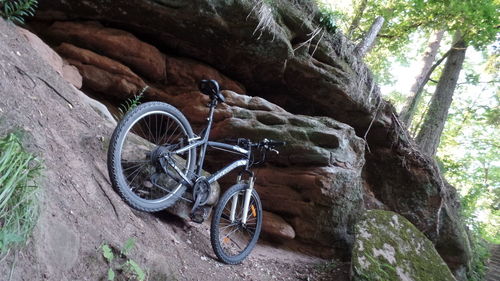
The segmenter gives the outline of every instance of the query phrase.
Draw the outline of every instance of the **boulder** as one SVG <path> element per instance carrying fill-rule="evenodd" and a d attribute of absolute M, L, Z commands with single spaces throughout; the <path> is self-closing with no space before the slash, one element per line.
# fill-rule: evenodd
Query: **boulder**
<path fill-rule="evenodd" d="M 279 148 L 280 154 L 276 156 L 268 155 L 268 164 L 264 167 L 254 169 L 257 177 L 256 188 L 261 196 L 264 209 L 279 215 L 295 229 L 295 240 L 305 244 L 323 248 L 323 252 L 317 254 L 329 257 L 334 253 L 342 257 L 348 257 L 353 238 L 353 226 L 356 218 L 363 209 L 361 176 L 361 172 L 364 162 L 364 141 L 356 136 L 354 130 L 349 126 L 326 117 L 314 117 L 292 114 L 273 104 L 256 97 L 246 97 L 230 91 L 223 91 L 228 104 L 220 109 L 230 112 L 227 117 L 215 123 L 211 135 L 212 139 L 219 140 L 242 137 L 258 141 L 264 138 L 286 141 L 286 146 Z M 221 167 L 229 160 L 218 152 L 215 156 L 209 156 L 210 166 Z M 231 184 L 232 178 L 222 179 L 221 184 Z M 261 156 L 257 152 L 256 161 Z"/>
<path fill-rule="evenodd" d="M 67 81 L 77 88 L 80 89 L 82 85 L 82 77 L 78 71 L 74 66 L 68 64 L 68 62 L 64 60 L 49 46 L 44 42 L 36 35 L 29 31 L 21 27 L 17 27 L 17 31 L 23 35 L 31 46 L 45 62 L 49 65 Z"/>
<path fill-rule="evenodd" d="M 392 281 L 452 281 L 456 280 L 443 260 L 436 251 L 432 242 L 428 239 L 413 225 L 405 218 L 393 212 L 377 210 L 372 210 L 366 212 L 356 224 L 355 240 L 352 258 L 353 281 L 379 280 Z"/>
<path fill-rule="evenodd" d="M 262 232 L 268 235 L 278 239 L 295 239 L 295 232 L 292 226 L 286 222 L 283 218 L 271 212 L 263 211 L 263 217 Z"/>

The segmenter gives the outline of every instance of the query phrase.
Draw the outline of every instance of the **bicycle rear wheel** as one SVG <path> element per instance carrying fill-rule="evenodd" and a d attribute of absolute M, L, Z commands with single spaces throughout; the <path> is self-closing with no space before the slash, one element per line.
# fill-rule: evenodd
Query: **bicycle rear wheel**
<path fill-rule="evenodd" d="M 152 212 L 159 211 L 168 207 L 175 203 L 185 191 L 186 187 L 181 181 L 180 175 L 167 162 L 165 156 L 170 152 L 188 145 L 188 140 L 194 136 L 189 123 L 179 110 L 169 105 L 159 102 L 149 102 L 140 105 L 127 113 L 117 126 L 111 138 L 108 154 L 108 169 L 113 186 L 127 203 L 134 208 L 143 211 Z M 190 178 L 193 172 L 196 155 L 196 149 L 192 148 L 179 155 L 168 157 L 171 163 L 175 164 L 184 176 Z"/>
<path fill-rule="evenodd" d="M 213 214 L 211 225 L 211 242 L 214 252 L 221 261 L 228 264 L 238 264 L 248 256 L 255 246 L 260 234 L 262 223 L 262 207 L 260 199 L 256 191 L 252 190 L 247 214 L 243 214 L 245 193 L 248 187 L 248 184 L 238 184 L 233 186 L 223 194 Z M 243 215 L 247 217 L 247 223 L 243 225 L 242 220 Z M 231 210 L 234 209 L 235 218 L 231 221 Z"/>

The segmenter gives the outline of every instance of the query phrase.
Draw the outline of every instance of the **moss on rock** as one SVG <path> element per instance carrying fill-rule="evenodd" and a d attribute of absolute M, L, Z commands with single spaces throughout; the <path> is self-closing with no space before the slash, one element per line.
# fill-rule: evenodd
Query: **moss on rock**
<path fill-rule="evenodd" d="M 452 281 L 456 280 L 444 262 L 435 249 L 433 244 L 412 224 L 405 218 L 393 212 L 378 210 L 371 210 L 366 212 L 355 226 L 355 238 L 352 259 L 354 281 L 423 281 Z"/>

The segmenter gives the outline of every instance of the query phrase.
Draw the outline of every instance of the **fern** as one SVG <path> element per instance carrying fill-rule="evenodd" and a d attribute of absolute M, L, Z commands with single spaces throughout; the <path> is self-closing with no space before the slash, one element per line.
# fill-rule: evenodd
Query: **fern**
<path fill-rule="evenodd" d="M 133 97 L 128 99 L 122 104 L 118 107 L 119 115 L 114 117 L 118 120 L 122 119 L 125 115 L 128 112 L 132 110 L 141 104 L 141 99 L 142 99 L 145 92 L 149 87 L 150 86 L 145 86 L 138 94 Z"/>
<path fill-rule="evenodd" d="M 23 24 L 24 22 L 24 17 L 29 16 L 34 16 L 36 7 L 38 6 L 38 0 L 0 0 L 0 16 L 4 17 L 5 19 Z"/>

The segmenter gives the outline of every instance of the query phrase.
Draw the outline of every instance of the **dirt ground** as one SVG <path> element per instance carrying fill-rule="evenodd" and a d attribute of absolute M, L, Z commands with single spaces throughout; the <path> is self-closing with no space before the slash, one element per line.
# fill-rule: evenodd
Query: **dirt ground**
<path fill-rule="evenodd" d="M 106 153 L 108 141 L 114 126 L 89 105 L 88 99 L 80 92 L 63 80 L 61 76 L 45 63 L 16 31 L 13 26 L 0 19 L 0 137 L 15 129 L 25 132 L 25 146 L 43 160 L 44 168 L 43 175 L 39 182 L 42 188 L 41 201 L 41 214 L 35 231 L 27 246 L 0 259 L 0 280 L 106 280 L 106 274 L 109 267 L 102 255 L 101 245 L 107 244 L 120 249 L 129 238 L 135 238 L 135 246 L 127 256 L 148 272 L 148 280 L 348 280 L 349 264 L 328 261 L 279 248 L 267 242 L 260 242 L 251 255 L 241 265 L 229 266 L 216 261 L 209 242 L 209 223 L 199 225 L 183 221 L 166 213 L 154 215 L 135 211 L 128 207 L 111 188 L 106 170 Z"/>

